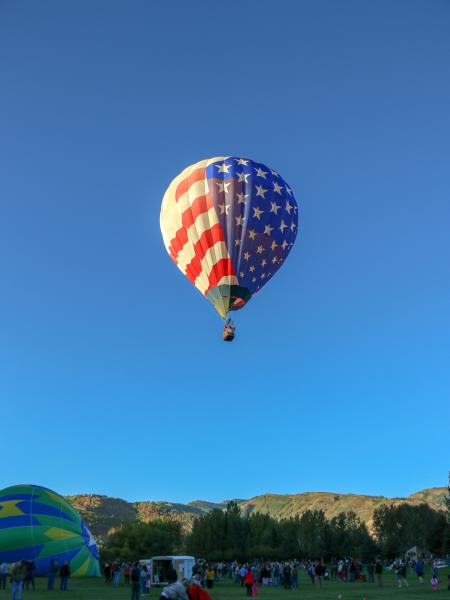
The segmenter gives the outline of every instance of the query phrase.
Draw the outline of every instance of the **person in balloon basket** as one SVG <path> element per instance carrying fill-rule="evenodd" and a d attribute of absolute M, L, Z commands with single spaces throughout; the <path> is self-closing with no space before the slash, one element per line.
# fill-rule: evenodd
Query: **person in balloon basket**
<path fill-rule="evenodd" d="M 21 561 L 14 564 L 11 570 L 11 600 L 21 600 L 23 581 L 26 575 L 26 565 Z"/>
<path fill-rule="evenodd" d="M 231 341 L 234 339 L 235 335 L 235 326 L 231 319 L 232 318 L 228 318 L 226 322 L 225 322 L 223 334 L 224 341 Z"/>
<path fill-rule="evenodd" d="M 66 560 L 61 567 L 59 572 L 60 576 L 60 590 L 63 591 L 67 591 L 68 583 L 71 573 L 69 562 Z"/>
<path fill-rule="evenodd" d="M 54 583 L 56 576 L 58 572 L 58 565 L 55 559 L 50 560 L 47 577 L 48 575 L 47 589 L 49 590 L 53 590 L 54 588 Z"/>

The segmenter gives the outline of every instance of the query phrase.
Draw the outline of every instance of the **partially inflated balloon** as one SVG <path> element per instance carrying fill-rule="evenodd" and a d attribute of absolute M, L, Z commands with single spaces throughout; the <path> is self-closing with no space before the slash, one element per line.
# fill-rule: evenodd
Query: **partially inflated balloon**
<path fill-rule="evenodd" d="M 217 157 L 201 161 L 188 167 L 172 181 L 164 196 L 161 207 L 160 224 L 164 243 L 169 254 L 178 267 L 206 298 L 211 302 L 223 318 L 230 311 L 242 308 L 274 275 L 284 262 L 296 239 L 298 224 L 298 208 L 291 189 L 277 173 L 264 165 L 248 159 L 233 157 Z"/>
<path fill-rule="evenodd" d="M 66 559 L 70 562 L 72 576 L 95 576 L 99 574 L 98 551 L 96 544 L 86 524 L 71 504 L 61 496 L 46 488 L 34 485 L 18 485 L 0 490 L 0 562 L 11 563 L 24 560 L 35 561 L 36 575 L 47 575 L 50 563 L 54 558 L 60 567 Z"/>

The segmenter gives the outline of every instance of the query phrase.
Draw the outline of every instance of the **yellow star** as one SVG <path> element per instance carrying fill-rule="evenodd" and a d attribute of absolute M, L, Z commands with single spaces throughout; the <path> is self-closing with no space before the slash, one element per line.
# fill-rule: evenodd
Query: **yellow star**
<path fill-rule="evenodd" d="M 257 253 L 260 254 L 262 254 L 264 250 L 263 246 L 261 245 L 259 245 L 257 249 Z"/>
<path fill-rule="evenodd" d="M 264 231 L 264 233 L 268 235 L 269 237 L 271 233 L 272 230 L 273 232 L 273 228 L 269 225 L 266 225 Z"/>
<path fill-rule="evenodd" d="M 261 177 L 265 179 L 266 179 L 267 172 L 266 172 L 259 168 L 255 168 L 256 174 L 257 177 Z"/>
<path fill-rule="evenodd" d="M 266 194 L 268 190 L 264 188 L 261 186 L 255 186 L 255 187 L 257 191 L 256 197 L 260 196 L 261 197 L 264 199 L 265 199 L 265 192 Z"/>
<path fill-rule="evenodd" d="M 223 165 L 216 165 L 216 166 L 218 169 L 218 173 L 222 172 L 223 173 L 229 173 L 229 168 L 230 170 L 231 165 L 227 165 L 224 163 L 221 164 Z"/>
<path fill-rule="evenodd" d="M 284 220 L 282 220 L 279 228 L 283 234 L 284 230 L 284 229 L 288 227 L 285 223 Z"/>
<path fill-rule="evenodd" d="M 253 217 L 258 219 L 259 221 L 261 217 L 261 215 L 265 212 L 261 210 L 260 211 L 259 207 L 254 207 L 253 209 L 254 213 Z"/>
<path fill-rule="evenodd" d="M 251 265 L 253 266 L 250 266 L 249 270 L 250 272 L 254 272 L 255 270 L 255 266 Z"/>
<path fill-rule="evenodd" d="M 271 245 L 272 252 L 276 247 L 278 247 L 278 245 L 275 241 L 274 239 Z"/>
<path fill-rule="evenodd" d="M 225 214 L 228 215 L 228 210 L 230 205 L 229 204 L 221 203 L 218 205 L 220 208 L 220 213 L 221 215 Z"/>
<path fill-rule="evenodd" d="M 254 239 L 255 239 L 257 232 L 253 230 L 249 230 L 249 238 L 253 240 Z"/>
<path fill-rule="evenodd" d="M 236 239 L 234 240 L 235 246 L 239 246 L 241 245 L 241 241 L 240 239 Z"/>
<path fill-rule="evenodd" d="M 239 172 L 237 173 L 238 177 L 238 182 L 243 182 L 247 183 L 248 181 L 248 179 L 247 179 L 250 175 L 251 174 L 246 174 L 243 172 Z"/>
<path fill-rule="evenodd" d="M 242 215 L 238 215 L 240 216 L 235 217 L 236 222 L 236 226 L 242 226 L 244 218 L 243 219 Z"/>
<path fill-rule="evenodd" d="M 250 196 L 248 195 L 250 194 L 238 193 L 237 192 L 238 204 L 242 204 L 246 202 L 246 198 Z"/>
<path fill-rule="evenodd" d="M 231 182 L 226 183 L 223 181 L 221 182 L 216 182 L 216 185 L 218 185 L 219 189 L 218 191 L 228 193 L 228 188 L 231 184 Z"/>
<path fill-rule="evenodd" d="M 285 209 L 286 211 L 290 216 L 290 212 L 293 208 L 293 204 L 292 206 L 289 202 L 289 200 L 286 201 L 286 205 Z"/>
<path fill-rule="evenodd" d="M 276 202 L 271 202 L 271 208 L 270 212 L 276 214 L 276 216 L 278 211 L 281 207 L 281 206 L 276 204 Z"/>
<path fill-rule="evenodd" d="M 237 160 L 237 165 L 242 165 L 247 166 L 249 161 L 248 159 L 234 159 Z"/>
<path fill-rule="evenodd" d="M 274 192 L 280 194 L 281 196 L 281 191 L 283 188 L 283 186 L 281 186 L 276 182 L 273 183 L 274 187 Z"/>
<path fill-rule="evenodd" d="M 250 257 L 251 256 L 249 252 L 246 252 L 244 255 L 244 259 L 248 261 Z"/>

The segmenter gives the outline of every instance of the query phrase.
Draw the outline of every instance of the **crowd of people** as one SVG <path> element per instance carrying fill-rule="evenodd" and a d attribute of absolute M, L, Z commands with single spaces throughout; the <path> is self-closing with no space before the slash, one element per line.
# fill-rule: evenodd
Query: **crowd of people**
<path fill-rule="evenodd" d="M 35 590 L 35 580 L 36 568 L 34 560 L 23 560 L 10 564 L 3 562 L 0 565 L 0 589 L 6 589 L 9 580 L 11 587 L 11 600 L 21 600 L 23 590 Z M 60 579 L 59 588 L 62 591 L 67 591 L 69 579 L 71 575 L 70 564 L 66 559 L 60 566 L 56 561 L 52 559 L 49 564 L 47 575 L 47 590 L 53 590 L 55 586 L 55 581 L 58 575 Z"/>
<path fill-rule="evenodd" d="M 348 583 L 362 581 L 382 586 L 385 569 L 394 572 L 398 588 L 409 587 L 408 576 L 415 575 L 421 585 L 425 583 L 425 561 L 420 558 L 416 560 L 400 558 L 392 562 L 377 560 L 363 563 L 353 557 L 325 562 L 321 560 L 310 561 L 306 560 L 274 561 L 257 560 L 245 563 L 236 561 L 211 563 L 201 560 L 197 561 L 193 569 L 191 578 L 179 581 L 177 573 L 171 564 L 165 573 L 160 572 L 152 573 L 145 562 L 124 562 L 119 559 L 102 563 L 101 568 L 105 583 L 118 588 L 123 573 L 124 583 L 130 586 L 132 600 L 139 600 L 141 594 L 150 594 L 151 588 L 160 584 L 166 586 L 159 588 L 160 600 L 211 600 L 208 590 L 213 589 L 215 582 L 225 577 L 242 587 L 246 597 L 256 597 L 259 588 L 270 586 L 287 590 L 295 590 L 299 584 L 299 574 L 302 570 L 313 585 L 321 588 L 325 580 L 335 580 Z M 0 564 L 0 589 L 6 589 L 7 581 L 11 582 L 11 600 L 21 600 L 22 590 L 35 590 L 35 577 L 36 569 L 34 561 L 20 561 L 10 565 L 4 562 Z M 66 592 L 71 573 L 68 560 L 59 566 L 54 559 L 49 564 L 47 576 L 47 590 L 53 590 L 59 574 L 59 589 Z M 431 560 L 431 587 L 435 592 L 441 583 L 437 564 Z M 448 588 L 450 591 L 450 575 L 448 575 Z"/>

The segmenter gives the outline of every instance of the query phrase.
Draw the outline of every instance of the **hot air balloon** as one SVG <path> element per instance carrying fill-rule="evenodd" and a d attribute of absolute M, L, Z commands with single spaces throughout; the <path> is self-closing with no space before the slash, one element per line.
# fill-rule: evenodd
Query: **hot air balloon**
<path fill-rule="evenodd" d="M 24 560 L 35 562 L 36 575 L 44 575 L 48 573 L 50 561 L 54 558 L 60 567 L 67 559 L 70 563 L 72 576 L 95 576 L 99 574 L 98 548 L 86 524 L 71 504 L 61 496 L 46 488 L 35 485 L 17 485 L 0 490 L 0 562 L 12 563 Z"/>
<path fill-rule="evenodd" d="M 224 339 L 229 342 L 234 336 L 234 327 L 229 317 L 229 312 L 243 308 L 253 296 L 272 278 L 285 261 L 296 239 L 298 224 L 298 208 L 291 189 L 278 173 L 262 164 L 252 160 L 232 156 L 207 159 L 186 168 L 172 181 L 164 195 L 161 206 L 160 225 L 164 244 L 170 256 L 180 270 L 211 303 L 225 322 Z"/>

